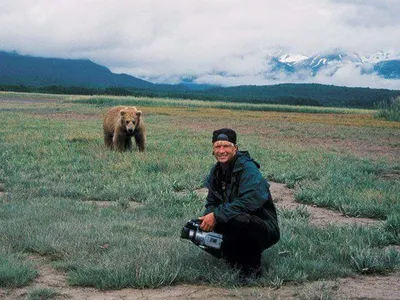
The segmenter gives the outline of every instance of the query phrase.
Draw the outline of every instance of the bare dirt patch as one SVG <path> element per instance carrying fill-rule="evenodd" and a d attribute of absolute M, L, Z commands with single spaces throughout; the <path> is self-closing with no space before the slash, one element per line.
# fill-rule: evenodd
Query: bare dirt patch
<path fill-rule="evenodd" d="M 400 272 L 393 273 L 388 276 L 358 276 L 350 278 L 342 278 L 335 280 L 319 281 L 300 284 L 286 284 L 278 289 L 267 287 L 243 287 L 225 288 L 202 285 L 181 285 L 164 287 L 156 289 L 126 289 L 110 291 L 103 291 L 92 288 L 76 287 L 68 286 L 66 275 L 52 268 L 51 261 L 47 258 L 34 255 L 29 257 L 37 268 L 39 275 L 32 284 L 24 288 L 10 289 L 0 289 L 0 299 L 16 300 L 25 299 L 32 290 L 39 289 L 53 289 L 57 294 L 56 299 L 119 300 L 132 300 L 143 299 L 150 300 L 163 299 L 167 300 L 206 299 L 210 300 L 265 299 L 329 299 L 325 295 L 329 295 L 330 299 L 363 299 L 376 300 L 380 299 L 395 300 L 400 300 Z M 317 226 L 323 226 L 330 223 L 341 224 L 357 223 L 366 225 L 375 223 L 375 220 L 363 218 L 349 218 L 335 212 L 320 207 L 306 206 L 311 215 L 311 223 Z M 282 184 L 271 182 L 271 192 L 274 196 L 277 207 L 281 209 L 295 209 L 301 205 L 295 201 L 292 190 Z M 91 205 L 106 207 L 118 204 L 107 201 L 86 201 Z M 207 189 L 201 189 L 194 191 L 201 197 L 206 197 Z M 136 203 L 130 202 L 135 207 Z"/>
<path fill-rule="evenodd" d="M 158 299 L 171 300 L 202 299 L 216 300 L 259 299 L 329 299 L 321 296 L 328 295 L 334 299 L 363 299 L 376 300 L 380 299 L 393 300 L 398 300 L 400 291 L 400 273 L 398 272 L 389 276 L 363 276 L 327 281 L 321 281 L 305 283 L 300 285 L 296 284 L 291 284 L 285 285 L 278 289 L 266 287 L 242 287 L 224 288 L 201 285 L 183 285 L 164 287 L 157 289 L 125 289 L 113 291 L 102 291 L 92 288 L 77 288 L 67 286 L 65 282 L 66 277 L 47 266 L 38 267 L 40 274 L 31 286 L 22 289 L 6 290 L 0 289 L 0 299 L 17 300 L 26 299 L 26 297 L 33 289 L 45 288 L 54 290 L 57 294 L 56 299 L 97 300 L 154 300 Z"/>
<path fill-rule="evenodd" d="M 271 194 L 273 195 L 274 201 L 277 207 L 281 209 L 287 210 L 291 210 L 296 209 L 300 207 L 306 209 L 310 216 L 310 224 L 317 226 L 325 226 L 329 224 L 343 225 L 352 224 L 358 224 L 362 225 L 367 224 L 375 224 L 380 221 L 374 219 L 368 218 L 360 218 L 350 217 L 346 216 L 339 212 L 319 207 L 315 205 L 306 205 L 296 202 L 294 195 L 294 190 L 288 188 L 283 184 L 271 182 Z"/>
<path fill-rule="evenodd" d="M 337 225 L 358 224 L 375 224 L 379 222 L 378 220 L 367 218 L 362 218 L 348 217 L 339 212 L 319 207 L 315 205 L 306 205 L 296 202 L 294 195 L 294 190 L 287 188 L 286 185 L 274 182 L 270 182 L 271 188 L 270 186 L 271 193 L 273 196 L 274 202 L 279 209 L 290 210 L 296 209 L 300 207 L 306 210 L 310 215 L 310 224 L 317 226 L 325 226 L 332 223 Z M 207 189 L 204 188 L 196 190 L 196 193 L 201 197 L 206 197 Z"/>

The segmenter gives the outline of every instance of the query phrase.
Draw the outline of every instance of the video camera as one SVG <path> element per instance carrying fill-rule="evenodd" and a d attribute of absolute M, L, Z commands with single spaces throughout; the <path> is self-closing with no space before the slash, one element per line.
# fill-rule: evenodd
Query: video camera
<path fill-rule="evenodd" d="M 218 258 L 222 258 L 221 248 L 223 240 L 223 235 L 215 232 L 205 232 L 200 229 L 200 220 L 196 219 L 192 219 L 186 223 L 183 227 L 181 231 L 181 238 L 190 240 L 193 243 L 199 247 L 203 250 L 209 253 Z"/>

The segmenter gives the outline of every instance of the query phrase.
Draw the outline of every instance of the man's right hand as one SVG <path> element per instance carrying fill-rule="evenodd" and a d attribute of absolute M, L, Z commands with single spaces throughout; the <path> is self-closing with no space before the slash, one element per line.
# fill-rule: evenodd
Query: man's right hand
<path fill-rule="evenodd" d="M 198 218 L 201 222 L 200 227 L 203 231 L 213 231 L 214 228 L 216 224 L 216 219 L 214 214 L 213 212 L 206 215 Z"/>

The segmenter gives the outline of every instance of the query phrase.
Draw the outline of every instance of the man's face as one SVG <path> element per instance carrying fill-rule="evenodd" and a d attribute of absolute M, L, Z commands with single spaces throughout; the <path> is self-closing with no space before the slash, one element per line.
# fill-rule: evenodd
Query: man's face
<path fill-rule="evenodd" d="M 235 155 L 237 150 L 237 146 L 232 143 L 228 141 L 216 141 L 213 145 L 213 153 L 218 162 L 224 164 L 224 163 L 228 163 Z"/>

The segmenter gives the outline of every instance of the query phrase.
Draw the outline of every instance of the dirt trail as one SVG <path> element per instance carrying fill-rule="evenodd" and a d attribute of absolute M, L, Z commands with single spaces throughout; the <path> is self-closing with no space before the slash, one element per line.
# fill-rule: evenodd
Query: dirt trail
<path fill-rule="evenodd" d="M 271 183 L 271 194 L 273 195 L 276 206 L 281 209 L 293 210 L 299 207 L 304 207 L 311 216 L 310 221 L 311 224 L 317 226 L 324 226 L 330 224 L 330 223 L 338 225 L 355 224 L 361 224 L 365 225 L 370 224 L 374 224 L 379 222 L 378 220 L 367 218 L 357 218 L 344 216 L 342 213 L 324 208 L 319 207 L 315 205 L 304 205 L 299 203 L 295 201 L 294 190 L 287 188 L 284 184 L 276 183 Z"/>
<path fill-rule="evenodd" d="M 154 300 L 159 299 L 168 300 L 205 299 L 210 300 L 255 299 L 328 299 L 327 295 L 333 299 L 363 299 L 376 300 L 380 299 L 393 300 L 400 300 L 400 272 L 396 272 L 388 276 L 359 276 L 352 278 L 343 278 L 335 280 L 305 283 L 300 285 L 296 284 L 287 284 L 278 289 L 254 287 L 223 288 L 204 285 L 182 285 L 165 287 L 157 289 L 126 289 L 111 291 L 101 291 L 93 288 L 71 287 L 66 284 L 66 275 L 51 268 L 50 263 L 46 258 L 35 256 L 29 257 L 36 265 L 39 275 L 32 284 L 24 288 L 10 289 L 0 289 L 0 299 L 18 300 L 25 299 L 32 289 L 47 288 L 58 292 L 55 299 L 118 300 Z M 376 223 L 376 220 L 364 218 L 348 218 L 337 212 L 313 206 L 305 206 L 311 216 L 311 223 L 317 226 L 323 226 L 330 223 L 341 224 L 355 223 L 360 224 L 369 224 Z M 294 209 L 301 205 L 294 200 L 293 190 L 288 189 L 285 185 L 271 182 L 271 192 L 278 207 L 282 209 Z M 196 192 L 204 197 L 206 192 L 205 188 Z"/>

